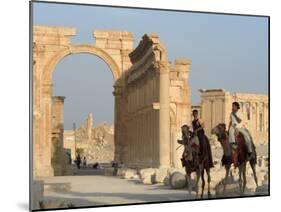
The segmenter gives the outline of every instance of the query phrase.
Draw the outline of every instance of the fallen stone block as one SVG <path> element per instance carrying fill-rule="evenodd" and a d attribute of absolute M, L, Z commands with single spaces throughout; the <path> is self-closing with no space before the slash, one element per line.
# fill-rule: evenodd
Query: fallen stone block
<path fill-rule="evenodd" d="M 168 177 L 168 168 L 158 168 L 160 169 L 156 169 L 155 175 L 155 179 L 157 183 L 163 183 L 164 180 L 167 175 Z"/>
<path fill-rule="evenodd" d="M 163 181 L 163 184 L 167 186 L 171 185 L 170 184 L 170 176 L 166 176 Z"/>
<path fill-rule="evenodd" d="M 168 178 L 170 179 L 169 183 L 172 188 L 175 189 L 180 189 L 186 187 L 187 182 L 186 181 L 186 175 L 185 175 L 180 172 L 175 172 Z"/>
<path fill-rule="evenodd" d="M 185 174 L 185 168 L 184 167 L 182 168 L 169 168 L 168 171 L 168 175 L 171 175 L 175 172 L 179 172 L 183 174 Z"/>
<path fill-rule="evenodd" d="M 128 169 L 125 171 L 124 178 L 127 179 L 133 179 L 134 176 L 137 175 L 137 170 L 133 169 Z"/>
<path fill-rule="evenodd" d="M 141 182 L 144 184 L 148 184 L 149 185 L 157 183 L 155 181 L 155 174 L 143 174 L 141 178 Z"/>
<path fill-rule="evenodd" d="M 155 174 L 155 169 L 151 168 L 145 168 L 147 169 L 142 169 L 139 171 L 140 175 L 140 176 L 150 174 L 151 175 Z"/>

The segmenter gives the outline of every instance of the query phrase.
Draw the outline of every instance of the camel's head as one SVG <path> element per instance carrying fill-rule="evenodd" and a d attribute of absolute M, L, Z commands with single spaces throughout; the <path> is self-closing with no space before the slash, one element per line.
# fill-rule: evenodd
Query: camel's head
<path fill-rule="evenodd" d="M 212 135 L 216 135 L 219 139 L 224 133 L 225 135 L 226 129 L 226 125 L 225 123 L 221 123 L 219 124 L 212 129 L 211 132 Z"/>
<path fill-rule="evenodd" d="M 184 135 L 188 135 L 189 133 L 189 129 L 191 128 L 187 125 L 183 125 L 181 128 L 182 134 Z"/>

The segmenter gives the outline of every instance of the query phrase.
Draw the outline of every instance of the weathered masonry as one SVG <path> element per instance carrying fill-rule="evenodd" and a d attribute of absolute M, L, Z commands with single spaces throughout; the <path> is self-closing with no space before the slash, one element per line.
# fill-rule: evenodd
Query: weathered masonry
<path fill-rule="evenodd" d="M 179 166 L 179 156 L 175 149 L 177 145 L 176 141 L 178 137 L 180 126 L 188 122 L 190 105 L 189 103 L 190 91 L 187 82 L 190 61 L 185 59 L 176 60 L 174 66 L 169 63 L 166 50 L 158 36 L 154 34 L 144 35 L 142 40 L 136 49 L 130 55 L 132 64 L 126 76 L 126 91 L 125 93 L 127 101 L 126 129 L 126 139 L 123 139 L 125 147 L 122 160 L 127 164 L 134 167 L 164 167 Z"/>
<path fill-rule="evenodd" d="M 201 94 L 201 103 L 200 107 L 201 115 L 205 123 L 205 127 L 207 135 L 211 137 L 211 129 L 219 123 L 225 123 L 228 125 L 232 106 L 232 102 L 237 101 L 240 105 L 240 109 L 238 113 L 239 117 L 241 117 L 243 125 L 252 133 L 253 139 L 256 144 L 262 144 L 268 142 L 268 96 L 259 94 L 237 93 L 231 93 L 226 91 L 222 89 L 210 89 L 206 90 L 200 90 Z"/>
<path fill-rule="evenodd" d="M 57 113 L 63 113 L 62 107 L 55 106 L 62 98 L 52 98 L 52 75 L 57 64 L 67 55 L 78 53 L 86 53 L 96 55 L 106 62 L 112 73 L 114 80 L 115 111 L 114 124 L 115 160 L 122 162 L 129 166 L 136 167 L 159 167 L 180 166 L 179 162 L 180 152 L 175 150 L 177 146 L 176 141 L 179 137 L 181 124 L 190 123 L 190 90 L 188 80 L 190 61 L 186 59 L 178 59 L 173 64 L 168 61 L 167 51 L 156 34 L 144 35 L 142 40 L 135 50 L 133 50 L 133 33 L 121 31 L 97 30 L 93 32 L 95 44 L 72 45 L 69 39 L 76 34 L 74 28 L 41 26 L 33 26 L 33 176 L 51 176 L 57 173 L 63 173 L 59 156 L 53 152 L 58 152 L 56 148 L 63 148 L 63 136 L 54 131 L 52 116 L 54 113 L 61 121 L 63 116 Z M 63 130 L 63 122 L 60 126 Z"/>

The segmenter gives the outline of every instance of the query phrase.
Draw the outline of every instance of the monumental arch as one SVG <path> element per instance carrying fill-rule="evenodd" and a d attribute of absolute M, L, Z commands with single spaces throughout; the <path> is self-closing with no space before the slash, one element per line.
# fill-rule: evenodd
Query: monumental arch
<path fill-rule="evenodd" d="M 54 152 L 61 152 L 51 149 L 62 147 L 63 136 L 58 134 L 63 132 L 63 97 L 52 97 L 52 76 L 56 65 L 67 55 L 78 53 L 87 53 L 95 55 L 104 60 L 111 70 L 114 80 L 115 111 L 114 124 L 115 160 L 132 167 L 175 167 L 179 166 L 180 153 L 176 152 L 176 140 L 179 136 L 181 124 L 190 123 L 190 89 L 187 81 L 191 62 L 186 59 L 177 59 L 174 64 L 168 61 L 167 51 L 156 34 L 144 35 L 137 48 L 133 50 L 133 36 L 131 32 L 103 30 L 97 30 L 93 32 L 95 44 L 72 45 L 70 40 L 76 33 L 74 28 L 65 27 L 33 26 L 33 177 L 48 176 L 63 174 L 63 163 L 58 159 L 54 161 Z M 60 144 L 54 146 L 54 142 L 60 142 Z M 58 126 L 53 126 L 55 122 Z"/>

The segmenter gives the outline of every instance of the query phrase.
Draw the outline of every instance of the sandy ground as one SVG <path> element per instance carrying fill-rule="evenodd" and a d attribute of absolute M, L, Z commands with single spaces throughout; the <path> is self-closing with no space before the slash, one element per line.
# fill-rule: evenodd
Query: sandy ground
<path fill-rule="evenodd" d="M 132 203 L 153 202 L 170 201 L 181 200 L 190 200 L 195 199 L 195 193 L 194 191 L 190 197 L 186 188 L 177 190 L 163 184 L 145 185 L 138 180 L 132 180 L 120 179 L 120 177 L 114 176 L 103 176 L 103 172 L 100 170 L 93 171 L 93 169 L 81 169 L 79 170 L 75 169 L 75 176 L 67 176 L 43 178 L 45 186 L 44 195 L 44 200 L 53 201 L 62 201 L 67 204 L 72 203 L 74 207 L 85 206 L 107 205 L 114 204 L 125 204 Z M 268 190 L 267 185 L 260 185 L 255 192 L 249 193 L 246 194 L 254 195 L 267 194 Z M 257 146 L 257 152 L 260 157 L 262 155 L 267 156 L 267 145 Z M 221 149 L 213 149 L 213 155 L 215 159 L 219 160 L 222 154 Z M 213 190 L 212 194 L 212 198 L 215 198 L 215 194 Z M 206 193 L 204 198 L 207 198 Z M 231 189 L 230 185 L 229 189 Z"/>

